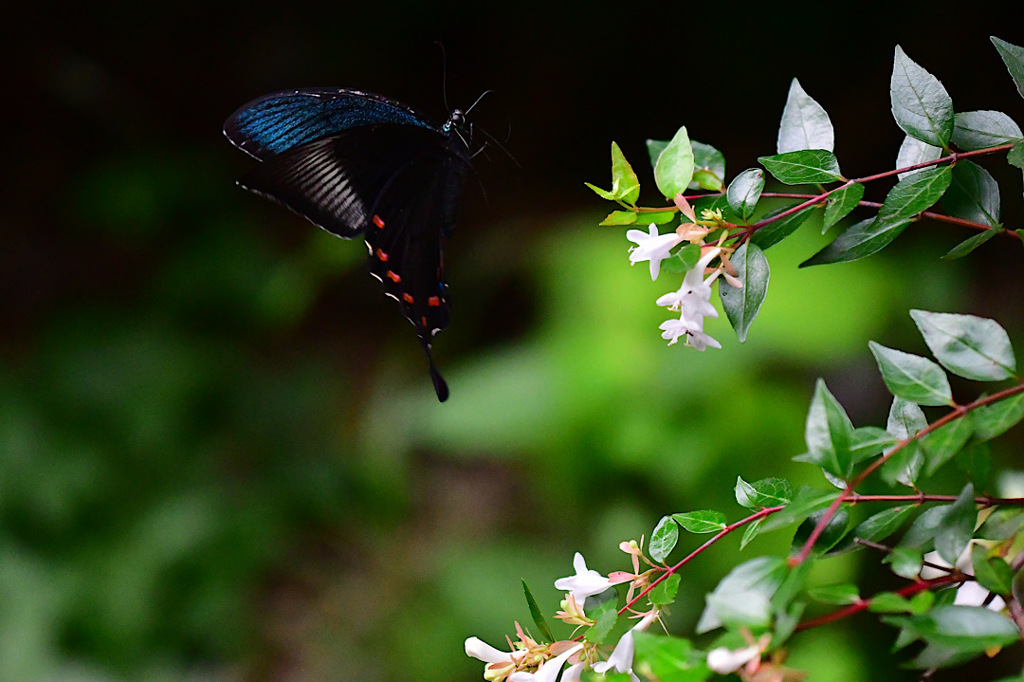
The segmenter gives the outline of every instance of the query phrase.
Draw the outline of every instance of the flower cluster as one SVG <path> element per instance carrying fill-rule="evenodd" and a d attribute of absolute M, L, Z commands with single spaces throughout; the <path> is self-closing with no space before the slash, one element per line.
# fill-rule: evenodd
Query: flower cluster
<path fill-rule="evenodd" d="M 659 297 L 656 304 L 679 312 L 681 317 L 667 320 L 660 325 L 663 338 L 673 345 L 681 338 L 685 338 L 685 344 L 702 351 L 708 347 L 721 348 L 720 343 L 704 332 L 704 317 L 718 318 L 718 312 L 710 302 L 712 284 L 719 274 L 723 275 L 732 286 L 741 287 L 741 283 L 728 272 L 729 266 L 727 253 L 721 246 L 704 245 L 704 239 L 720 216 L 712 212 L 705 212 L 702 222 L 697 220 L 693 208 L 680 194 L 675 201 L 681 212 L 690 221 L 680 225 L 675 231 L 662 235 L 652 222 L 647 233 L 637 229 L 627 231 L 626 237 L 635 244 L 629 251 L 630 263 L 649 261 L 651 280 L 657 280 L 663 260 L 669 257 L 675 247 L 684 241 L 701 246 L 701 256 L 694 267 L 687 272 L 679 289 Z M 721 263 L 705 277 L 709 264 L 717 257 Z"/>
<path fill-rule="evenodd" d="M 490 682 L 552 682 L 559 678 L 562 682 L 578 682 L 587 667 L 597 673 L 625 673 L 635 682 L 640 680 L 633 671 L 634 645 L 634 632 L 645 630 L 659 618 L 660 612 L 656 607 L 645 613 L 636 615 L 641 619 L 621 637 L 608 657 L 603 659 L 596 645 L 584 641 L 562 640 L 547 644 L 540 644 L 534 640 L 516 623 L 517 641 L 508 641 L 509 651 L 505 652 L 489 645 L 476 637 L 469 637 L 464 644 L 467 655 L 485 662 L 484 679 Z M 627 582 L 631 582 L 630 595 L 635 587 L 646 582 L 650 572 L 639 573 L 638 548 L 635 542 L 619 545 L 633 555 L 634 573 L 616 572 L 607 577 L 587 567 L 584 557 L 579 553 L 575 554 L 573 563 L 575 574 L 555 581 L 555 588 L 568 592 L 556 617 L 567 623 L 580 627 L 593 625 L 595 621 L 587 617 L 583 606 L 587 598 L 599 595 L 615 585 Z M 567 662 L 570 666 L 562 672 Z"/>

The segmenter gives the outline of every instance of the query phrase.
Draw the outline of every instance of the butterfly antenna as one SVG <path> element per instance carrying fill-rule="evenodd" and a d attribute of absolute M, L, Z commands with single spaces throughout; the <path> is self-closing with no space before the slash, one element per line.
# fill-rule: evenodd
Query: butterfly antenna
<path fill-rule="evenodd" d="M 446 90 L 446 54 L 444 46 L 440 41 L 434 41 L 434 44 L 440 49 L 442 60 L 442 94 L 445 111 L 450 111 L 450 108 L 448 104 Z"/>
<path fill-rule="evenodd" d="M 478 97 L 463 113 L 467 116 L 479 102 L 487 95 L 494 91 L 489 89 L 481 93 Z"/>
<path fill-rule="evenodd" d="M 502 144 L 499 140 L 482 128 L 480 132 L 484 135 L 513 162 L 516 167 L 522 170 L 522 166 L 517 160 Z"/>

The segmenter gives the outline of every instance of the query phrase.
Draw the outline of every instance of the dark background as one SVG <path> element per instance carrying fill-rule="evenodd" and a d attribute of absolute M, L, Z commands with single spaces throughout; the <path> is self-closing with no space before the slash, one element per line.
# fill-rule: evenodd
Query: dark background
<path fill-rule="evenodd" d="M 529 620 L 518 587 L 524 576 L 550 611 L 558 601 L 549 581 L 567 573 L 578 548 L 603 572 L 625 567 L 614 544 L 647 532 L 664 512 L 713 507 L 729 510 L 732 480 L 777 474 L 819 482 L 788 460 L 801 451 L 802 421 L 815 376 L 823 375 L 858 423 L 883 423 L 888 404 L 865 347 L 867 338 L 922 353 L 905 310 L 915 307 L 990 315 L 1019 328 L 1019 243 L 996 239 L 963 263 L 935 260 L 966 234 L 935 225 L 911 229 L 890 252 L 862 264 L 798 271 L 794 267 L 824 242 L 813 234 L 774 257 L 771 302 L 741 348 L 722 323 L 711 331 L 727 348 L 718 355 L 661 346 L 652 302 L 664 287 L 625 267 L 626 240 L 596 223 L 607 209 L 582 183 L 608 184 L 608 143 L 616 139 L 648 185 L 645 138 L 668 139 L 680 125 L 726 153 L 729 178 L 774 150 L 776 127 L 793 76 L 831 113 L 842 170 L 851 177 L 890 168 L 902 137 L 889 112 L 888 85 L 895 43 L 943 81 L 959 110 L 999 109 L 1022 121 L 1021 101 L 987 36 L 1024 44 L 1014 1 L 967 8 L 937 2 L 769 5 L 670 3 L 182 3 L 20 4 L 5 9 L 0 35 L 4 172 L 0 192 L 0 679 L 473 680 L 481 670 L 460 651 L 470 634 L 499 645 L 514 619 Z M 220 124 L 239 105 L 269 91 L 322 84 L 380 92 L 443 121 L 442 58 L 434 40 L 446 46 L 448 103 L 464 107 L 491 88 L 471 119 L 501 141 L 515 160 L 492 148 L 478 159 L 446 257 L 454 320 L 434 346 L 453 391 L 448 405 L 435 404 L 414 335 L 365 272 L 362 245 L 331 239 L 296 217 L 233 187 L 251 161 L 222 139 Z M 897 673 L 886 653 L 891 631 L 837 626 L 794 641 L 813 677 L 853 680 Z M 693 625 L 704 592 L 736 561 L 734 544 L 707 562 L 676 609 L 680 632 Z M 859 554 L 832 567 L 835 578 L 892 588 Z M 1020 175 L 1004 175 L 1006 221 L 1020 217 Z"/>

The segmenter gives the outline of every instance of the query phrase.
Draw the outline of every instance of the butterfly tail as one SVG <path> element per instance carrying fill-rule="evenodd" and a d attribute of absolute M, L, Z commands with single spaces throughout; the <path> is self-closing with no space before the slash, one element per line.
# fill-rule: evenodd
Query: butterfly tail
<path fill-rule="evenodd" d="M 427 357 L 429 371 L 439 402 L 445 402 L 449 396 L 449 389 L 447 384 L 436 367 L 432 358 L 431 351 L 431 344 L 424 339 L 420 339 Z"/>

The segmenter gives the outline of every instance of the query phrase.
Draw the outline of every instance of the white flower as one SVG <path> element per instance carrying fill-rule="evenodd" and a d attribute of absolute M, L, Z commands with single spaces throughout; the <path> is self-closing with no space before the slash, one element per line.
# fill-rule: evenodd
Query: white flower
<path fill-rule="evenodd" d="M 681 313 L 678 320 L 671 319 L 661 324 L 659 328 L 663 330 L 662 337 L 672 345 L 685 335 L 687 345 L 702 351 L 708 346 L 722 348 L 718 342 L 703 331 L 704 317 L 718 318 L 718 311 L 710 304 L 711 290 L 710 285 L 721 271 L 717 271 L 704 280 L 704 271 L 710 261 L 720 254 L 721 249 L 713 248 L 703 255 L 694 267 L 686 273 L 682 285 L 678 290 L 659 297 L 656 302 L 659 306 L 666 306 Z"/>
<path fill-rule="evenodd" d="M 734 672 L 751 660 L 760 657 L 761 651 L 760 646 L 753 645 L 737 650 L 731 650 L 726 647 L 719 647 L 707 652 L 707 665 L 710 670 L 723 675 Z"/>
<path fill-rule="evenodd" d="M 587 568 L 584 557 L 578 551 L 574 556 L 573 565 L 577 575 L 561 578 L 555 581 L 554 586 L 559 590 L 569 591 L 578 604 L 583 604 L 587 597 L 599 594 L 612 586 L 611 581 L 594 570 Z"/>
<path fill-rule="evenodd" d="M 612 671 L 622 673 L 629 673 L 632 681 L 639 682 L 639 678 L 633 673 L 634 643 L 634 632 L 646 630 L 658 615 L 658 611 L 652 611 L 622 636 L 607 660 L 598 662 L 592 665 L 593 672 L 602 673 Z"/>
<path fill-rule="evenodd" d="M 582 648 L 584 644 L 577 644 L 559 655 L 543 663 L 536 672 L 532 672 L 521 671 L 513 673 L 509 678 L 509 682 L 555 682 L 563 666 L 569 657 Z"/>
<path fill-rule="evenodd" d="M 656 226 L 653 222 L 649 227 L 649 233 L 645 233 L 641 230 L 633 229 L 627 231 L 626 235 L 628 240 L 634 242 L 636 246 L 630 247 L 629 251 L 631 264 L 644 261 L 650 261 L 650 273 L 653 281 L 657 279 L 660 272 L 660 262 L 667 257 L 672 248 L 682 241 L 682 237 L 675 232 L 671 232 L 664 235 L 660 235 Z"/>
<path fill-rule="evenodd" d="M 487 663 L 496 663 L 505 661 L 510 659 L 511 654 L 507 652 L 503 652 L 474 636 L 465 640 L 465 651 L 467 655 Z"/>
<path fill-rule="evenodd" d="M 975 580 L 968 580 L 961 584 L 957 589 L 954 601 L 954 605 L 975 606 L 983 606 L 991 593 Z M 935 550 L 924 555 L 925 564 L 922 568 L 920 574 L 923 579 L 935 578 L 945 573 L 927 564 L 950 566 Z M 968 576 L 974 576 L 971 555 L 971 548 L 974 542 L 970 542 L 958 558 L 955 568 Z M 994 595 L 987 605 L 989 609 L 998 612 L 1002 611 L 1006 606 L 1006 602 L 998 595 Z"/>

